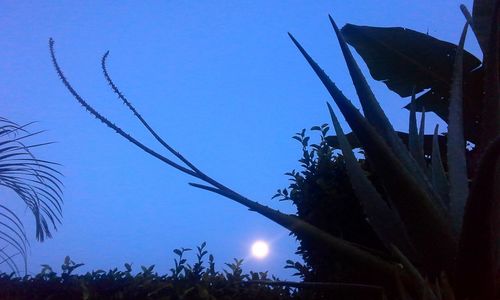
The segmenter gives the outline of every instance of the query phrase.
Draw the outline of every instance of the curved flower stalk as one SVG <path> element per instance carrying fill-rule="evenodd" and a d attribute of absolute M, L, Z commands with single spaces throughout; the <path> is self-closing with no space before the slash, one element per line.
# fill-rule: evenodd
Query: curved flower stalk
<path fill-rule="evenodd" d="M 193 164 L 158 135 L 117 87 L 110 77 L 105 64 L 110 53 L 106 52 L 102 59 L 101 64 L 104 76 L 113 91 L 126 106 L 131 110 L 134 115 L 161 145 L 176 158 L 180 161 L 180 164 L 155 151 L 138 140 L 102 115 L 83 99 L 68 81 L 57 61 L 54 49 L 54 41 L 50 39 L 49 44 L 52 61 L 57 72 L 64 85 L 76 100 L 91 114 L 108 127 L 145 152 L 172 167 L 205 183 L 189 183 L 191 186 L 212 192 L 223 196 L 243 205 L 249 209 L 262 215 L 291 231 L 306 236 L 318 242 L 348 261 L 361 273 L 365 273 L 367 280 L 373 283 L 384 286 L 388 289 L 394 289 L 393 277 L 397 274 L 404 281 L 411 285 L 410 275 L 394 261 L 389 261 L 374 254 L 368 250 L 333 236 L 293 215 L 284 214 L 276 210 L 249 199 L 219 182 L 206 174 Z M 375 276 L 371 274 L 385 274 L 385 276 Z"/>
<path fill-rule="evenodd" d="M 62 211 L 62 184 L 58 177 L 61 173 L 55 169 L 56 163 L 38 159 L 30 152 L 33 148 L 46 145 L 51 143 L 35 144 L 25 144 L 25 140 L 42 132 L 29 133 L 26 129 L 31 123 L 21 126 L 4 118 L 0 117 L 0 185 L 13 191 L 23 201 L 33 214 L 36 228 L 36 238 L 40 241 L 51 237 L 51 227 L 56 230 L 56 224 L 61 223 Z M 29 244 L 23 224 L 14 211 L 8 208 L 7 202 L 4 198 L 0 205 L 0 241 L 1 245 L 0 254 L 0 264 L 5 263 L 14 272 L 20 276 L 19 269 L 13 258 L 18 255 L 22 257 L 25 273 L 27 265 L 27 251 Z"/>

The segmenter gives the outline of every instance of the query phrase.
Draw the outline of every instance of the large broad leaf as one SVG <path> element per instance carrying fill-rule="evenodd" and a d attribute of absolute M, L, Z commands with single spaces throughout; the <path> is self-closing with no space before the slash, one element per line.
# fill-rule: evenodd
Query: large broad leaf
<path fill-rule="evenodd" d="M 403 97 L 411 96 L 414 84 L 416 87 L 415 93 L 420 92 L 425 89 L 435 87 L 444 84 L 448 90 L 452 76 L 456 45 L 413 30 L 399 27 L 384 28 L 346 24 L 341 31 L 347 42 L 354 47 L 368 65 L 371 74 L 374 79 L 383 81 L 389 88 Z M 464 73 L 468 73 L 480 65 L 481 61 L 466 51 L 464 57 Z"/>
<path fill-rule="evenodd" d="M 417 111 L 422 111 L 423 106 L 428 111 L 434 112 L 447 122 L 447 112 L 449 95 L 456 45 L 413 30 L 398 27 L 382 28 L 347 24 L 342 28 L 342 32 L 347 42 L 356 49 L 366 63 L 374 80 L 382 81 L 393 91 L 404 97 L 411 96 L 413 87 L 416 87 L 415 93 L 430 89 L 427 93 L 416 99 L 416 105 Z M 481 104 L 476 101 L 480 98 L 482 91 L 482 77 L 484 72 L 480 67 L 481 61 L 465 50 L 464 55 L 464 100 L 467 113 L 464 117 L 467 127 L 473 127 L 478 119 Z M 466 129 L 466 138 L 472 141 L 477 141 L 477 130 L 470 130 Z"/>

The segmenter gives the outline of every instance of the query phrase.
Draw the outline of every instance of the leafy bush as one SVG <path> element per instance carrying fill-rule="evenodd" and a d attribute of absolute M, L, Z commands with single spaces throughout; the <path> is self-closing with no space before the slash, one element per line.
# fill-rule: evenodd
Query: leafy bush
<path fill-rule="evenodd" d="M 243 261 L 235 259 L 233 263 L 226 263 L 227 268 L 221 272 L 215 271 L 214 257 L 206 252 L 205 243 L 197 247 L 195 264 L 190 265 L 184 255 L 192 250 L 188 248 L 173 249 L 177 257 L 174 261 L 174 266 L 168 275 L 160 275 L 154 271 L 154 266 L 142 266 L 139 272 L 134 275 L 132 264 L 124 263 L 124 270 L 113 269 L 108 271 L 98 270 L 81 275 L 73 274 L 82 265 L 66 257 L 61 267 L 62 272 L 58 275 L 49 265 L 43 265 L 40 273 L 34 276 L 15 277 L 14 274 L 0 274 L 0 299 L 8 300 L 13 299 L 19 300 L 26 299 L 32 300 L 41 299 L 143 299 L 204 299 L 208 300 L 225 299 L 326 299 L 332 296 L 340 296 L 348 290 L 359 287 L 349 286 L 328 285 L 322 286 L 309 286 L 299 283 L 279 281 L 275 276 L 268 278 L 267 272 L 251 272 L 244 274 L 241 268 Z M 382 297 L 382 290 L 375 287 L 363 286 L 361 291 L 354 295 L 370 297 L 365 299 L 373 299 L 373 294 Z"/>
<path fill-rule="evenodd" d="M 327 138 L 329 128 L 327 124 L 311 127 L 312 131 L 319 132 L 321 141 L 317 144 L 309 144 L 311 138 L 306 135 L 305 129 L 292 137 L 302 145 L 302 156 L 300 160 L 302 170 L 298 172 L 294 170 L 286 174 L 291 182 L 288 188 L 279 189 L 273 197 L 283 201 L 287 200 L 292 202 L 297 209 L 297 216 L 309 223 L 331 234 L 344 240 L 364 246 L 383 255 L 388 256 L 387 250 L 370 225 L 366 220 L 366 216 L 353 190 L 347 173 L 343 156 L 330 145 Z M 297 251 L 305 261 L 305 266 L 291 261 L 287 267 L 297 269 L 297 274 L 307 281 L 318 281 L 329 282 L 351 280 L 354 274 L 349 275 L 350 265 L 343 263 L 341 259 L 305 236 L 298 234 L 297 238 L 300 244 Z M 360 160 L 368 175 L 373 181 L 377 179 L 370 173 L 365 158 Z M 377 185 L 382 192 L 382 187 L 378 183 Z"/>

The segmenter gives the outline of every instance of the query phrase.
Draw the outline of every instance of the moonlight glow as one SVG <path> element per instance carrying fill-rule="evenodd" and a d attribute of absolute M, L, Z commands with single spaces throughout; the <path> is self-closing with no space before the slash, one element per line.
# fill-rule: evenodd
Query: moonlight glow
<path fill-rule="evenodd" d="M 257 241 L 253 243 L 251 249 L 252 255 L 257 258 L 265 258 L 269 253 L 269 247 L 267 243 L 263 241 Z"/>

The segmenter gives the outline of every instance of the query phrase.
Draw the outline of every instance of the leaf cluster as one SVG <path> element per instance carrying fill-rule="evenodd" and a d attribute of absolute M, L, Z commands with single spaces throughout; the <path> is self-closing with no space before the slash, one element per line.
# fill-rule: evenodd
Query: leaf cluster
<path fill-rule="evenodd" d="M 28 142 L 43 131 L 30 132 L 29 127 L 32 123 L 20 125 L 0 116 L 0 186 L 10 190 L 22 201 L 33 215 L 35 221 L 36 237 L 40 242 L 52 236 L 51 230 L 57 230 L 57 224 L 61 224 L 62 214 L 62 183 L 59 178 L 62 174 L 57 170 L 58 164 L 37 158 L 32 149 L 50 144 L 46 143 L 33 144 Z M 24 225 L 14 211 L 6 205 L 7 201 L 3 200 L 0 209 L 0 264 L 4 264 L 14 272 L 21 275 L 18 264 L 14 258 L 18 255 L 22 258 L 24 269 L 26 271 L 27 256 L 29 245 Z"/>
<path fill-rule="evenodd" d="M 374 251 L 382 252 L 386 250 L 367 221 L 359 200 L 354 193 L 346 170 L 344 157 L 329 142 L 329 127 L 326 123 L 319 126 L 312 126 L 311 131 L 319 133 L 319 143 L 310 143 L 310 138 L 304 129 L 292 137 L 302 145 L 302 157 L 299 159 L 301 170 L 284 173 L 289 177 L 290 185 L 286 188 L 278 189 L 273 198 L 277 198 L 281 201 L 290 200 L 296 208 L 298 217 L 338 238 L 367 247 Z M 300 242 L 296 253 L 301 255 L 305 262 L 305 266 L 297 262 L 287 261 L 287 268 L 296 269 L 296 274 L 307 281 L 320 281 L 329 282 L 347 280 L 349 264 L 343 263 L 342 259 L 303 235 L 297 234 L 296 238 Z M 364 168 L 366 173 L 382 191 L 383 187 L 377 182 L 377 178 L 369 171 L 367 162 L 361 152 L 359 161 Z"/>

